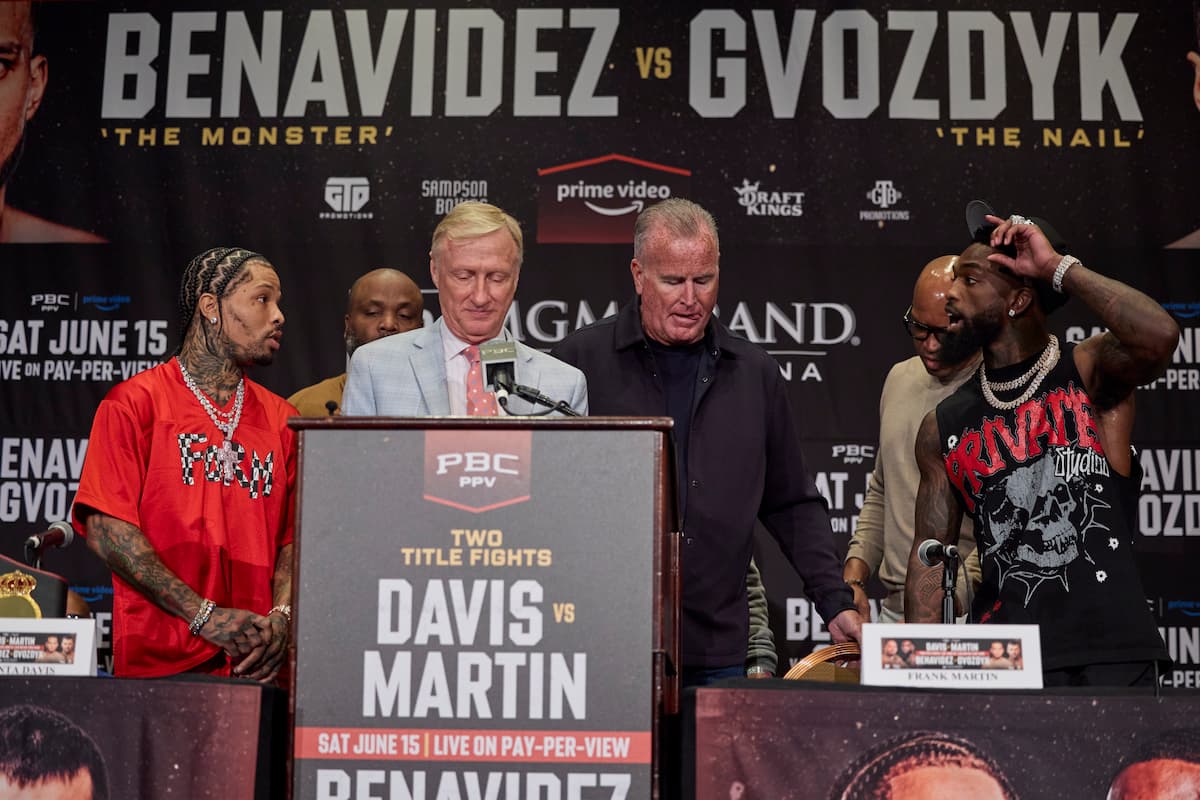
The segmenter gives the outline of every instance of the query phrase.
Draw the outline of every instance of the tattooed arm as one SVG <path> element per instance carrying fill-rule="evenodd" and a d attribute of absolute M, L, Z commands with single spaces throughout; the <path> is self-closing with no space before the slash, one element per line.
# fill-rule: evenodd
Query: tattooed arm
<path fill-rule="evenodd" d="M 86 518 L 87 539 L 89 548 L 96 552 L 115 573 L 164 610 L 191 623 L 204 599 L 166 567 L 142 531 L 132 524 L 93 510 Z M 264 643 L 264 637 L 257 621 L 263 618 L 247 610 L 217 607 L 198 635 L 219 647 L 232 657 L 245 656 Z"/>
<path fill-rule="evenodd" d="M 920 542 L 932 537 L 945 544 L 957 544 L 963 514 L 945 471 L 945 467 L 940 451 L 936 412 L 932 411 L 926 415 L 918 432 L 915 448 L 915 455 L 921 475 L 915 510 L 915 533 L 907 570 L 905 592 L 905 617 L 907 622 L 942 623 L 942 565 L 932 568 L 924 566 L 918 555 Z"/>
<path fill-rule="evenodd" d="M 290 620 L 279 611 L 258 619 L 258 625 L 265 641 L 233 669 L 240 676 L 266 683 L 272 682 L 284 664 L 290 637 Z M 290 605 L 292 594 L 293 544 L 287 544 L 278 551 L 273 581 L 273 602 L 276 607 Z"/>
<path fill-rule="evenodd" d="M 1109 330 L 1085 341 L 1075 349 L 1075 359 L 1090 397 L 1101 409 L 1114 407 L 1138 386 L 1151 382 L 1163 374 L 1170 362 L 1179 337 L 1178 325 L 1162 305 L 1143 293 L 1125 284 L 1092 271 L 1076 262 L 1063 275 L 1062 287 L 1067 294 L 1079 298 Z M 998 252 L 988 258 L 1022 276 L 1049 282 L 1063 257 L 1053 249 L 1040 229 L 1032 225 L 1013 225 L 1010 221 L 988 216 L 989 220 L 998 223 L 992 235 L 992 246 L 1012 244 L 1017 250 L 1015 259 Z"/>

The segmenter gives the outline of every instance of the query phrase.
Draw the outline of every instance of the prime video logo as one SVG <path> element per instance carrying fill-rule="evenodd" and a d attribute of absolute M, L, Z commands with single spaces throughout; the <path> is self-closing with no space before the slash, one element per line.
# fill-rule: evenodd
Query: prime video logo
<path fill-rule="evenodd" d="M 1178 611 L 1187 616 L 1196 617 L 1200 617 L 1200 601 L 1192 600 L 1168 600 L 1167 605 L 1167 611 Z"/>
<path fill-rule="evenodd" d="M 81 300 L 82 304 L 94 306 L 97 310 L 108 312 L 114 311 L 122 306 L 130 304 L 132 298 L 127 295 L 84 295 Z"/>

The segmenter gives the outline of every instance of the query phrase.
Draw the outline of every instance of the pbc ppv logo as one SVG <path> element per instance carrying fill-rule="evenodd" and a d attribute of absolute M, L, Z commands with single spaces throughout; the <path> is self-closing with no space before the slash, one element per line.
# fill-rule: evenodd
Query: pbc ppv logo
<path fill-rule="evenodd" d="M 896 187 L 892 180 L 883 179 L 876 181 L 874 186 L 866 193 L 866 197 L 877 208 L 873 210 L 860 210 L 860 221 L 867 221 L 876 222 L 881 228 L 886 221 L 908 221 L 910 217 L 910 211 L 903 209 L 893 209 L 904 196 Z"/>
<path fill-rule="evenodd" d="M 876 449 L 874 445 L 852 444 L 843 444 L 833 445 L 831 455 L 834 460 L 840 459 L 842 464 L 861 464 L 866 459 L 875 459 Z"/>
<path fill-rule="evenodd" d="M 425 440 L 425 500 L 478 513 L 530 500 L 530 462 L 532 431 L 475 431 L 428 431 Z"/>
<path fill-rule="evenodd" d="M 495 486 L 499 477 L 503 475 L 519 476 L 521 472 L 516 467 L 521 459 L 515 454 L 470 451 L 459 453 L 443 453 L 437 455 L 437 469 L 435 474 L 439 476 L 454 473 L 458 474 L 458 486 L 475 488 L 481 486 L 491 488 Z"/>
<path fill-rule="evenodd" d="M 31 295 L 30 306 L 36 308 L 40 311 L 45 312 L 56 312 L 64 308 L 72 308 L 74 305 L 74 295 L 69 294 L 40 293 Z"/>
<path fill-rule="evenodd" d="M 326 182 L 324 192 L 325 202 L 332 211 L 324 211 L 319 215 L 321 219 L 373 219 L 373 212 L 361 211 L 370 199 L 370 185 L 367 177 L 331 177 Z"/>

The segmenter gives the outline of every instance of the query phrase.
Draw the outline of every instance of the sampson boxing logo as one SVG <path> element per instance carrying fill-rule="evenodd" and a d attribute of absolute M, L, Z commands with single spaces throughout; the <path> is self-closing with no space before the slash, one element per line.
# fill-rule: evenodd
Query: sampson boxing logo
<path fill-rule="evenodd" d="M 427 179 L 421 181 L 421 198 L 431 199 L 433 203 L 432 211 L 438 217 L 443 216 L 460 203 L 470 201 L 488 203 L 488 181 L 480 179 Z"/>
<path fill-rule="evenodd" d="M 538 169 L 538 220 L 537 241 L 553 243 L 632 243 L 634 220 L 645 207 L 673 196 L 689 195 L 691 171 L 616 154 Z"/>
<path fill-rule="evenodd" d="M 530 500 L 530 459 L 532 439 L 532 431 L 459 430 L 455 431 L 428 431 L 425 436 L 425 486 L 424 499 L 455 508 L 478 513 Z"/>

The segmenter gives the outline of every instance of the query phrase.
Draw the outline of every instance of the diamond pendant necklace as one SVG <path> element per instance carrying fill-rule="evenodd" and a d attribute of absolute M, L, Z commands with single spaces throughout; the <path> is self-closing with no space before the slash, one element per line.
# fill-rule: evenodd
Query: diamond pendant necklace
<path fill-rule="evenodd" d="M 232 441 L 233 435 L 240 421 L 244 402 L 245 386 L 244 373 L 240 378 L 236 388 L 235 400 L 232 412 L 221 412 L 213 405 L 197 385 L 178 356 L 176 360 L 185 384 L 197 399 L 214 424 L 223 435 L 223 441 L 217 453 L 217 460 L 221 466 L 223 477 L 226 483 L 234 479 L 234 467 L 238 459 Z"/>

